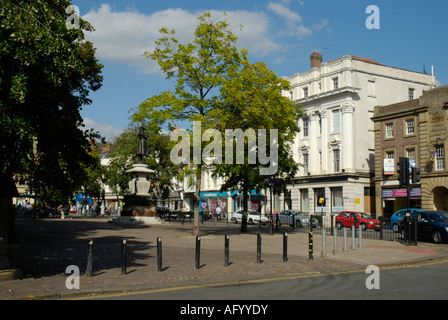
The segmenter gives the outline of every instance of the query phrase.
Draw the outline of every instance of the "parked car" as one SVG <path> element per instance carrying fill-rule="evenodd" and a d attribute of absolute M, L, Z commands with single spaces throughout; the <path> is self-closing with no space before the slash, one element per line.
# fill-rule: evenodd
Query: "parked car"
<path fill-rule="evenodd" d="M 252 224 L 259 223 L 261 218 L 261 223 L 266 225 L 269 221 L 268 217 L 261 215 L 261 213 L 257 211 L 253 210 L 248 210 L 247 220 L 248 224 Z M 238 210 L 232 214 L 232 216 L 231 220 L 236 223 L 238 223 L 242 221 L 243 210 Z"/>
<path fill-rule="evenodd" d="M 421 211 L 422 209 L 411 208 L 409 209 L 402 209 L 394 213 L 391 217 L 391 227 L 394 232 L 398 232 L 398 227 L 399 223 L 403 218 L 408 210 L 412 213 Z"/>
<path fill-rule="evenodd" d="M 448 243 L 448 212 L 442 211 L 437 211 L 421 210 L 411 213 L 411 219 L 417 218 L 417 234 L 419 240 L 431 240 L 436 243 Z M 398 231 L 404 235 L 404 220 L 401 220 L 398 225 Z M 414 227 L 411 226 L 411 236 L 413 240 Z"/>
<path fill-rule="evenodd" d="M 170 214 L 170 209 L 166 207 L 161 206 L 157 206 L 156 209 L 157 216 L 158 216 L 162 219 L 168 218 L 168 217 Z"/>
<path fill-rule="evenodd" d="M 372 229 L 378 231 L 380 230 L 380 221 L 376 219 L 371 218 L 369 214 L 361 212 L 349 211 L 341 211 L 336 218 L 336 226 L 338 229 L 342 229 L 342 227 L 352 227 L 356 218 L 356 229 L 361 225 L 362 230 L 364 231 L 368 229 Z"/>
<path fill-rule="evenodd" d="M 307 226 L 311 225 L 310 224 L 310 220 L 308 215 L 304 213 L 298 211 L 288 210 L 284 210 L 278 213 L 278 221 L 279 225 L 285 224 L 286 225 L 288 224 L 292 226 L 293 224 L 298 227 Z M 312 218 L 312 222 L 311 223 L 312 227 L 317 227 L 318 225 L 318 221 L 316 218 Z"/>

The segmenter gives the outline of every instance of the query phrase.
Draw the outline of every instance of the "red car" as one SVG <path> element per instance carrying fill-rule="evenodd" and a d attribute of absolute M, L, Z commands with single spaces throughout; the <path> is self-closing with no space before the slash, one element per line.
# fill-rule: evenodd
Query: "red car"
<path fill-rule="evenodd" d="M 353 227 L 355 218 L 356 218 L 356 228 L 358 228 L 360 224 L 363 231 L 368 229 L 372 229 L 378 231 L 380 230 L 380 221 L 372 218 L 367 213 L 350 211 L 341 211 L 336 218 L 336 226 L 338 229 L 342 229 L 342 227 Z"/>

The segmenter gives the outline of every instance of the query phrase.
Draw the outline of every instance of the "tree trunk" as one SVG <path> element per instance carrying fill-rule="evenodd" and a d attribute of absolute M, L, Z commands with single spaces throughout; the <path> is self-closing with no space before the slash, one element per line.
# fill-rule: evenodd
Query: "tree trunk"
<path fill-rule="evenodd" d="M 197 175 L 196 178 L 196 187 L 194 199 L 194 214 L 193 231 L 193 235 L 198 237 L 199 233 L 199 214 L 200 198 L 200 194 L 202 179 L 202 170 L 199 170 Z"/>
<path fill-rule="evenodd" d="M 7 252 L 8 244 L 16 241 L 14 229 L 15 225 L 15 220 L 14 222 L 15 214 L 12 204 L 12 199 L 14 196 L 18 196 L 18 193 L 11 175 L 4 173 L 0 172 L 0 269 L 5 269 L 9 268 L 9 261 L 7 256 Z"/>
<path fill-rule="evenodd" d="M 248 184 L 247 177 L 244 181 L 243 188 L 243 212 L 242 217 L 241 232 L 247 232 L 248 230 L 247 226 L 248 206 Z"/>

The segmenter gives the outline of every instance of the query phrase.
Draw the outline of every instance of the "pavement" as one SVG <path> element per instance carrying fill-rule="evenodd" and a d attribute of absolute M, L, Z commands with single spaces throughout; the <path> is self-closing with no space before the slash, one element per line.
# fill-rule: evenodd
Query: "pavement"
<path fill-rule="evenodd" d="M 199 268 L 195 268 L 195 254 L 196 238 L 192 233 L 192 224 L 175 222 L 157 225 L 121 224 L 113 222 L 111 218 L 70 217 L 66 219 L 28 219 L 18 218 L 15 223 L 18 240 L 11 263 L 22 271 L 22 278 L 0 281 L 0 300 L 59 299 L 69 299 L 115 293 L 134 292 L 145 290 L 258 282 L 281 278 L 292 278 L 349 272 L 365 272 L 366 266 L 375 265 L 381 268 L 399 267 L 410 264 L 417 264 L 448 258 L 448 247 L 431 243 L 419 242 L 417 246 L 409 246 L 400 241 L 380 240 L 363 238 L 359 248 L 359 239 L 354 240 L 356 248 L 352 249 L 352 238 L 348 237 L 345 251 L 342 237 L 337 237 L 336 253 L 333 236 L 327 234 L 324 248 L 321 234 L 313 233 L 313 259 L 309 259 L 309 234 L 304 232 L 287 233 L 287 262 L 283 261 L 283 233 L 269 234 L 268 227 L 249 226 L 248 233 L 241 233 L 238 225 L 207 221 L 200 225 L 200 259 Z M 65 271 L 70 264 L 76 266 L 80 271 L 79 288 L 68 289 L 65 282 L 74 287 L 73 271 Z M 93 251 L 92 276 L 86 276 L 89 240 L 93 240 Z M 162 271 L 157 271 L 157 240 L 161 237 L 162 255 Z M 229 235 L 229 266 L 224 266 L 224 236 Z M 122 274 L 122 241 L 126 239 L 126 273 Z M 257 256 L 257 233 L 261 234 L 261 262 Z"/>

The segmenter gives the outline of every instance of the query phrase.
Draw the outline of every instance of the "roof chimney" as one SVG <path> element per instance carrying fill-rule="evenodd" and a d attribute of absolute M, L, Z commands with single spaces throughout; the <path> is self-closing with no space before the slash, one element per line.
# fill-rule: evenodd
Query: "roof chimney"
<path fill-rule="evenodd" d="M 310 56 L 311 66 L 311 68 L 320 67 L 322 62 L 322 56 L 321 54 L 317 52 L 313 52 Z"/>

